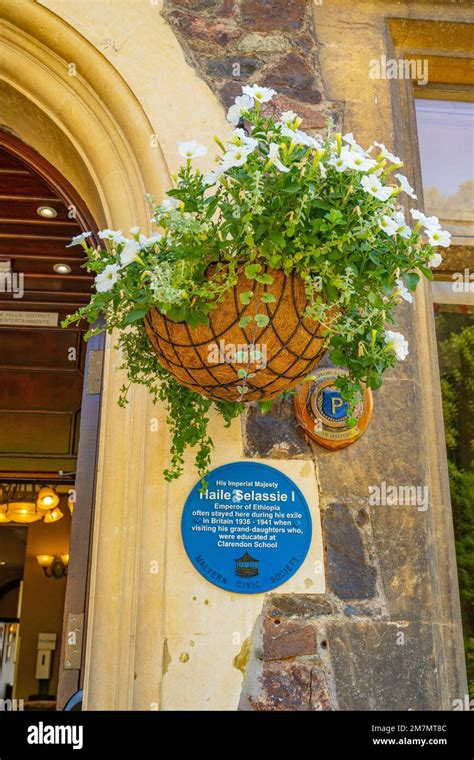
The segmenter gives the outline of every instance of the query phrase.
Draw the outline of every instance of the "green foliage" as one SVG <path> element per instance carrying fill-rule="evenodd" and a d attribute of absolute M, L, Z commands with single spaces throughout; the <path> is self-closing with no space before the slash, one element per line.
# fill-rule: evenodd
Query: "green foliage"
<path fill-rule="evenodd" d="M 168 411 L 167 420 L 171 435 L 171 467 L 163 472 L 166 480 L 172 480 L 181 474 L 184 462 L 184 453 L 187 447 L 197 447 L 195 462 L 196 468 L 202 476 L 209 470 L 213 443 L 207 432 L 209 410 L 213 404 L 223 417 L 227 427 L 242 411 L 242 405 L 223 402 L 213 402 L 181 385 L 160 365 L 147 337 L 143 325 L 136 325 L 129 330 L 120 334 L 119 347 L 124 359 L 123 369 L 127 371 L 129 382 L 144 385 L 156 401 L 161 400 L 166 402 Z M 129 385 L 124 385 L 121 390 L 119 405 L 125 406 Z"/>
<path fill-rule="evenodd" d="M 474 421 L 474 326 L 464 326 L 457 332 L 454 328 L 457 320 L 453 319 L 453 315 L 441 315 L 437 318 L 438 332 L 443 338 L 440 343 L 441 381 L 446 442 L 448 451 L 448 459 L 451 499 L 453 511 L 459 584 L 465 636 L 466 656 L 470 696 L 474 699 L 474 466 L 472 433 Z"/>
<path fill-rule="evenodd" d="M 95 249 L 82 239 L 89 271 L 96 273 L 96 291 L 89 304 L 64 321 L 66 325 L 83 317 L 93 324 L 101 313 L 107 332 L 118 331 L 129 381 L 145 384 L 154 396 L 167 402 L 172 433 L 172 466 L 165 476 L 176 477 L 182 468 L 184 448 L 198 446 L 196 464 L 202 475 L 209 466 L 212 443 L 206 431 L 211 402 L 178 385 L 158 363 L 146 339 L 142 321 L 152 306 L 172 320 L 194 326 L 208 322 L 210 310 L 217 309 L 224 295 L 245 274 L 252 286 L 239 296 L 243 306 L 255 301 L 252 315 L 242 317 L 240 324 L 254 332 L 268 324 L 269 318 L 265 305 L 275 300 L 268 288 L 272 283 L 272 269 L 302 277 L 308 301 L 305 317 L 323 325 L 326 343 L 334 362 L 348 369 L 350 377 L 340 383 L 342 394 L 352 410 L 360 395 L 362 384 L 379 388 L 384 371 L 406 355 L 398 333 L 388 337 L 385 326 L 395 324 L 395 306 L 418 284 L 419 272 L 428 275 L 434 250 L 420 233 L 425 217 L 410 229 L 398 204 L 402 189 L 391 176 L 401 165 L 383 149 L 363 150 L 350 136 L 333 135 L 329 126 L 326 138 L 314 138 L 299 129 L 301 120 L 294 114 L 285 114 L 281 122 L 262 114 L 258 101 L 244 115 L 248 129 L 234 129 L 225 146 L 218 138 L 216 142 L 224 152 L 222 163 L 209 176 L 194 168 L 189 156 L 174 178 L 175 186 L 160 205 L 148 198 L 157 232 L 148 238 L 134 228 L 131 239 L 111 229 L 100 233 L 107 247 Z M 227 422 L 243 410 L 241 401 L 248 391 L 247 376 L 241 376 L 240 401 L 233 405 L 214 404 Z M 203 155 L 206 149 L 190 142 L 182 155 Z"/>

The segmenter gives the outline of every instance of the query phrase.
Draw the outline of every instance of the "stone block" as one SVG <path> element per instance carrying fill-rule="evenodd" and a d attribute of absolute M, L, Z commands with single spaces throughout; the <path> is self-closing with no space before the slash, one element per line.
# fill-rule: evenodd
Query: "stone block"
<path fill-rule="evenodd" d="M 272 661 L 264 663 L 258 693 L 249 696 L 248 701 L 252 709 L 259 711 L 322 711 L 332 710 L 331 700 L 324 672 L 305 663 Z"/>
<path fill-rule="evenodd" d="M 330 601 L 320 594 L 307 594 L 303 595 L 289 594 L 283 595 L 271 595 L 267 604 L 267 614 L 275 618 L 283 617 L 314 618 L 321 616 L 333 614 L 334 609 Z"/>
<path fill-rule="evenodd" d="M 287 31 L 292 31 L 301 29 L 304 24 L 307 9 L 309 6 L 308 0 L 242 0 L 241 6 L 242 22 L 245 27 L 257 31 L 270 31 L 274 30 Z"/>
<path fill-rule="evenodd" d="M 263 626 L 263 660 L 287 659 L 301 655 L 307 655 L 314 654 L 317 649 L 317 644 L 315 628 L 311 625 L 292 622 L 287 621 L 276 618 L 266 617 Z"/>
<path fill-rule="evenodd" d="M 236 80 L 241 80 L 243 84 L 261 67 L 262 63 L 258 58 L 236 55 L 232 56 L 227 56 L 216 58 L 210 58 L 205 60 L 205 65 L 206 73 L 211 77 L 221 79 L 232 78 Z"/>
<path fill-rule="evenodd" d="M 433 630 L 431 625 L 401 622 L 359 622 L 355 620 L 349 622 L 327 622 L 326 627 L 331 663 L 337 691 L 338 710 L 372 710 L 398 711 L 416 710 L 438 710 L 440 705 L 433 647 Z"/>
<path fill-rule="evenodd" d="M 326 577 L 329 590 L 343 600 L 350 600 L 369 599 L 375 596 L 376 573 L 374 568 L 367 563 L 362 536 L 355 522 L 352 512 L 341 504 L 336 503 L 330 505 L 324 513 L 323 523 L 324 537 L 326 545 Z"/>
<path fill-rule="evenodd" d="M 241 39 L 241 40 L 238 44 L 238 49 L 243 52 L 250 52 L 271 53 L 284 51 L 288 49 L 291 43 L 283 35 L 277 34 L 270 34 L 250 33 Z"/>
<path fill-rule="evenodd" d="M 247 456 L 258 456 L 276 458 L 293 458 L 297 456 L 310 456 L 310 450 L 302 431 L 298 426 L 296 419 L 292 400 L 277 400 L 270 411 L 262 413 L 257 404 L 250 406 L 245 423 L 245 450 Z"/>

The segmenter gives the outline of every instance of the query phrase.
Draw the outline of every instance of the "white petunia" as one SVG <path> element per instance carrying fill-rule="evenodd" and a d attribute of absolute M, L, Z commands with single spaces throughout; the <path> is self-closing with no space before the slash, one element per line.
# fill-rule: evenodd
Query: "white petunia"
<path fill-rule="evenodd" d="M 411 209 L 410 213 L 413 218 L 418 221 L 428 230 L 440 230 L 441 226 L 439 220 L 436 216 L 427 217 L 424 213 L 416 209 Z"/>
<path fill-rule="evenodd" d="M 391 236 L 395 235 L 398 227 L 396 220 L 392 218 L 387 215 L 383 215 L 379 220 L 378 223 L 380 227 L 387 235 Z"/>
<path fill-rule="evenodd" d="M 184 158 L 189 160 L 203 156 L 207 154 L 207 148 L 203 145 L 194 140 L 190 141 L 184 142 L 178 142 L 178 146 L 179 154 Z"/>
<path fill-rule="evenodd" d="M 243 95 L 247 95 L 255 100 L 260 103 L 264 103 L 269 101 L 276 93 L 273 89 L 265 87 L 260 87 L 257 85 L 247 85 L 242 88 Z"/>
<path fill-rule="evenodd" d="M 321 141 L 316 138 L 309 135 L 302 130 L 296 129 L 291 128 L 284 124 L 280 124 L 280 129 L 282 136 L 290 137 L 293 142 L 298 145 L 304 145 L 310 147 L 319 148 L 321 145 Z"/>
<path fill-rule="evenodd" d="M 414 192 L 414 190 L 409 183 L 407 179 L 404 175 L 398 173 L 394 176 L 399 180 L 402 191 L 406 193 L 410 197 L 417 200 L 417 196 Z"/>
<path fill-rule="evenodd" d="M 401 163 L 400 158 L 396 156 L 388 150 L 384 144 L 374 141 L 374 145 L 380 149 L 379 160 L 384 158 L 395 164 Z"/>
<path fill-rule="evenodd" d="M 139 235 L 139 244 L 140 250 L 147 247 L 153 245 L 158 242 L 163 238 L 162 234 L 157 232 L 152 235 L 148 237 L 142 234 Z"/>
<path fill-rule="evenodd" d="M 393 191 L 392 187 L 383 186 L 379 179 L 374 174 L 362 176 L 361 185 L 365 192 L 382 201 L 386 201 L 392 195 Z"/>
<path fill-rule="evenodd" d="M 413 297 L 410 291 L 406 287 L 402 280 L 399 277 L 396 281 L 397 286 L 394 291 L 394 294 L 401 297 L 401 298 L 410 303 L 414 302 L 413 301 Z"/>
<path fill-rule="evenodd" d="M 135 235 L 139 233 L 139 226 L 135 226 L 131 228 L 129 230 L 132 235 Z M 155 220 L 149 220 L 153 222 Z"/>
<path fill-rule="evenodd" d="M 289 168 L 287 167 L 281 162 L 279 154 L 279 145 L 275 143 L 271 143 L 269 146 L 269 159 L 273 165 L 275 165 L 280 171 L 284 172 L 288 172 Z"/>
<path fill-rule="evenodd" d="M 445 247 L 449 247 L 451 243 L 451 235 L 448 231 L 440 229 L 433 229 L 427 228 L 426 232 L 430 245 L 434 247 L 440 246 Z"/>
<path fill-rule="evenodd" d="M 291 111 L 286 111 L 281 114 L 281 121 L 286 124 L 293 122 L 298 118 L 297 114 L 293 111 L 289 110 Z"/>
<path fill-rule="evenodd" d="M 426 263 L 429 268 L 437 268 L 441 264 L 443 260 L 442 256 L 438 252 L 434 252 L 428 259 Z"/>
<path fill-rule="evenodd" d="M 398 360 L 404 360 L 409 352 L 409 346 L 408 342 L 401 333 L 394 331 L 386 330 L 384 339 L 389 349 L 392 349 L 395 353 Z"/>
<path fill-rule="evenodd" d="M 97 292 L 108 292 L 120 278 L 120 266 L 117 264 L 108 264 L 101 273 L 96 276 L 95 281 L 95 285 Z"/>
<path fill-rule="evenodd" d="M 228 110 L 227 117 L 227 121 L 236 127 L 240 120 L 243 113 L 252 109 L 254 105 L 254 98 L 247 95 L 236 96 L 234 103 Z"/>
<path fill-rule="evenodd" d="M 397 228 L 396 233 L 402 237 L 406 239 L 410 237 L 412 233 L 411 229 L 406 223 L 404 213 L 401 209 L 394 212 L 393 217 L 394 220 L 397 224 Z"/>
<path fill-rule="evenodd" d="M 108 239 L 116 243 L 123 242 L 126 240 L 122 234 L 122 230 L 117 230 L 105 229 L 98 232 L 98 237 L 102 239 Z"/>
<path fill-rule="evenodd" d="M 216 183 L 219 178 L 222 174 L 224 170 L 221 166 L 220 168 L 214 170 L 207 173 L 203 178 L 203 184 L 206 186 L 210 186 Z"/>
<path fill-rule="evenodd" d="M 126 267 L 132 262 L 137 260 L 139 248 L 139 244 L 134 240 L 127 240 L 125 244 L 123 249 L 120 254 L 120 259 L 122 267 Z"/>
<path fill-rule="evenodd" d="M 243 147 L 235 146 L 230 149 L 224 154 L 221 166 L 221 170 L 224 171 L 234 167 L 241 166 L 247 161 L 247 159 L 251 152 L 251 150 L 245 146 Z"/>
<path fill-rule="evenodd" d="M 344 135 L 343 134 L 342 139 L 343 141 L 348 143 L 351 146 L 352 150 L 357 152 L 363 154 L 365 153 L 364 149 L 358 144 L 354 138 L 352 133 L 348 133 Z"/>
<path fill-rule="evenodd" d="M 180 202 L 178 199 L 174 198 L 166 198 L 161 202 L 160 206 L 166 210 L 168 211 L 176 208 L 179 206 Z"/>
<path fill-rule="evenodd" d="M 327 161 L 328 165 L 332 166 L 339 172 L 345 171 L 348 167 L 347 155 L 349 151 L 342 150 L 340 155 L 335 154 Z"/>
<path fill-rule="evenodd" d="M 64 247 L 72 247 L 76 245 L 82 244 L 86 239 L 92 235 L 92 232 L 88 231 L 89 232 L 84 232 L 72 238 L 70 243 Z"/>
<path fill-rule="evenodd" d="M 252 137 L 248 136 L 242 128 L 234 129 L 231 134 L 229 139 L 227 140 L 228 144 L 241 147 L 246 147 L 251 151 L 255 150 L 258 146 L 258 141 Z"/>
<path fill-rule="evenodd" d="M 345 153 L 346 161 L 349 168 L 360 171 L 366 172 L 375 167 L 377 162 L 372 159 L 368 158 L 361 153 L 355 150 L 347 150 L 343 149 L 340 153 Z"/>

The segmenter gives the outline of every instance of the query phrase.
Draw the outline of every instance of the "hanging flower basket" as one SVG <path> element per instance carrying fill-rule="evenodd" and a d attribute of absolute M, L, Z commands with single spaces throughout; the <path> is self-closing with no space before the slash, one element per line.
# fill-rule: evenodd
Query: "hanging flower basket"
<path fill-rule="evenodd" d="M 332 363 L 348 370 L 336 382 L 350 412 L 355 409 L 364 386 L 375 389 L 381 386 L 383 373 L 409 354 L 408 342 L 396 329 L 396 309 L 402 300 L 411 302 L 421 276 L 432 279 L 432 269 L 443 261 L 437 248 L 450 246 L 450 234 L 441 228 L 437 218 L 407 207 L 416 196 L 406 177 L 398 173 L 403 162 L 377 141 L 364 150 L 351 134 L 334 133 L 331 122 L 324 135 L 311 136 L 300 129 L 302 119 L 289 110 L 276 119 L 264 109 L 275 93 L 270 88 L 246 85 L 227 115 L 234 128 L 224 141 L 214 138 L 222 153 L 213 170 L 204 175 L 198 165 L 208 148 L 194 141 L 179 144 L 179 151 L 185 162 L 173 178 L 175 185 L 160 204 L 147 197 L 156 229 L 150 237 L 132 227 L 129 236 L 116 229 L 97 233 L 107 244 L 96 249 L 88 244 L 89 232 L 73 239 L 71 245 L 82 244 L 87 257 L 87 268 L 95 274 L 95 291 L 89 304 L 67 319 L 63 325 L 85 318 L 92 324 L 102 315 L 105 330 L 116 333 L 127 378 L 118 403 L 125 404 L 129 384 L 142 383 L 154 398 L 166 403 L 171 434 L 171 466 L 164 474 L 168 480 L 180 475 L 185 448 L 196 446 L 196 466 L 202 476 L 209 467 L 213 443 L 206 431 L 211 407 L 228 423 L 245 410 L 246 402 L 257 401 L 264 412 L 273 400 L 307 379 L 327 348 Z"/>
<path fill-rule="evenodd" d="M 209 323 L 193 327 L 184 322 L 174 322 L 153 307 L 145 317 L 145 329 L 161 365 L 174 376 L 179 383 L 208 398 L 219 401 L 261 401 L 274 398 L 293 387 L 307 377 L 323 355 L 325 347 L 322 327 L 313 320 L 304 317 L 308 304 L 302 279 L 294 274 L 287 276 L 280 270 L 267 270 L 273 284 L 258 285 L 250 304 L 242 304 L 241 295 L 252 290 L 252 284 L 242 272 L 236 285 L 225 293 L 223 299 L 209 315 Z M 254 317 L 257 308 L 268 319 L 267 323 L 260 328 L 253 318 L 246 328 L 240 326 L 247 316 Z M 260 296 L 265 293 L 275 298 L 262 309 L 258 304 Z"/>

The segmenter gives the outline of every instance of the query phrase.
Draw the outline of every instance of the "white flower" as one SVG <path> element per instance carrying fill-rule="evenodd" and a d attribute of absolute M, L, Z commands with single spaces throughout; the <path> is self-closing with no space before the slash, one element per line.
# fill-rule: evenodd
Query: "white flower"
<path fill-rule="evenodd" d="M 342 149 L 341 154 L 345 153 L 344 154 L 348 167 L 355 170 L 367 172 L 368 171 L 376 166 L 376 162 L 372 159 L 368 158 L 361 153 L 355 150 L 350 150 Z"/>
<path fill-rule="evenodd" d="M 247 85 L 242 88 L 243 94 L 248 96 L 261 103 L 268 102 L 276 93 L 273 89 L 265 87 L 260 87 L 257 85 Z"/>
<path fill-rule="evenodd" d="M 355 140 L 352 133 L 346 133 L 342 138 L 343 141 L 348 143 L 354 151 L 364 154 L 365 152 L 364 150 Z"/>
<path fill-rule="evenodd" d="M 215 184 L 219 178 L 222 174 L 224 170 L 222 167 L 220 167 L 204 175 L 203 180 L 203 185 L 209 186 Z"/>
<path fill-rule="evenodd" d="M 203 145 L 194 140 L 190 141 L 178 143 L 179 154 L 184 158 L 189 160 L 203 156 L 207 154 L 207 148 Z"/>
<path fill-rule="evenodd" d="M 91 236 L 93 232 L 87 231 L 89 232 L 84 232 L 72 238 L 70 243 L 64 247 L 72 247 L 76 245 L 81 244 L 85 241 L 85 239 Z"/>
<path fill-rule="evenodd" d="M 132 235 L 135 235 L 139 233 L 139 226 L 135 226 L 131 228 L 129 230 Z M 153 221 L 155 220 L 151 220 L 149 221 Z"/>
<path fill-rule="evenodd" d="M 412 198 L 417 199 L 416 195 L 413 188 L 410 185 L 407 179 L 404 175 L 398 173 L 394 176 L 399 180 L 402 191 Z"/>
<path fill-rule="evenodd" d="M 340 155 L 335 154 L 329 159 L 327 163 L 335 168 L 339 172 L 343 172 L 348 168 L 347 155 L 348 151 L 342 150 Z"/>
<path fill-rule="evenodd" d="M 290 123 L 294 121 L 298 118 L 297 114 L 293 111 L 289 110 L 291 111 L 286 111 L 281 114 L 281 121 L 286 124 Z"/>
<path fill-rule="evenodd" d="M 137 241 L 133 240 L 127 240 L 125 244 L 123 249 L 120 254 L 120 259 L 122 267 L 125 267 L 137 259 L 139 248 Z"/>
<path fill-rule="evenodd" d="M 398 360 L 404 360 L 409 352 L 409 346 L 408 342 L 401 333 L 389 330 L 385 330 L 385 341 L 388 347 L 394 351 L 396 355 Z"/>
<path fill-rule="evenodd" d="M 413 303 L 413 297 L 410 291 L 406 287 L 402 280 L 399 277 L 396 281 L 397 287 L 394 291 L 394 294 L 399 296 L 409 303 Z"/>
<path fill-rule="evenodd" d="M 101 273 L 96 276 L 95 281 L 95 285 L 97 292 L 104 292 L 109 291 L 120 278 L 120 266 L 117 264 L 108 264 Z"/>
<path fill-rule="evenodd" d="M 311 136 L 301 130 L 291 128 L 284 124 L 280 125 L 280 129 L 282 136 L 290 137 L 293 142 L 298 145 L 305 145 L 309 147 L 320 148 L 321 143 L 318 139 Z"/>
<path fill-rule="evenodd" d="M 412 233 L 411 229 L 406 223 L 404 212 L 401 210 L 396 210 L 393 215 L 393 220 L 397 223 L 397 228 L 396 233 L 402 237 L 406 239 L 410 237 Z"/>
<path fill-rule="evenodd" d="M 145 248 L 158 242 L 162 239 L 163 235 L 157 232 L 152 235 L 148 237 L 142 234 L 139 235 L 139 245 L 140 249 Z"/>
<path fill-rule="evenodd" d="M 441 264 L 443 260 L 442 256 L 438 252 L 434 252 L 428 259 L 426 263 L 429 268 L 437 268 Z"/>
<path fill-rule="evenodd" d="M 364 175 L 361 181 L 361 185 L 365 192 L 366 192 L 382 201 L 386 201 L 393 194 L 393 188 L 384 186 L 382 184 L 378 178 L 372 174 L 372 175 Z"/>
<path fill-rule="evenodd" d="M 322 178 L 325 179 L 327 176 L 327 172 L 326 168 L 322 162 L 321 160 L 318 165 L 319 167 Z"/>
<path fill-rule="evenodd" d="M 284 172 L 288 172 L 289 168 L 283 165 L 279 157 L 279 145 L 275 143 L 271 143 L 269 146 L 269 159 L 280 171 Z"/>
<path fill-rule="evenodd" d="M 395 164 L 401 163 L 400 158 L 396 156 L 389 151 L 384 144 L 374 141 L 375 146 L 379 147 L 380 151 L 379 158 L 380 159 L 384 158 Z"/>
<path fill-rule="evenodd" d="M 223 159 L 221 166 L 221 172 L 237 166 L 242 166 L 246 161 L 252 150 L 246 147 L 235 146 L 230 149 L 224 154 Z"/>
<path fill-rule="evenodd" d="M 174 198 L 166 198 L 161 202 L 160 206 L 166 210 L 168 211 L 176 208 L 179 206 L 180 202 L 178 199 Z"/>
<path fill-rule="evenodd" d="M 117 230 L 105 229 L 98 232 L 98 237 L 102 239 L 108 239 L 116 243 L 124 242 L 125 240 L 121 230 Z"/>
<path fill-rule="evenodd" d="M 386 232 L 387 235 L 391 236 L 395 235 L 398 227 L 396 220 L 384 214 L 378 222 L 381 229 Z"/>
<path fill-rule="evenodd" d="M 227 121 L 236 127 L 243 113 L 252 109 L 254 105 L 254 98 L 247 95 L 236 96 L 234 103 L 228 110 L 227 117 Z"/>
<path fill-rule="evenodd" d="M 411 209 L 410 211 L 411 215 L 414 219 L 419 221 L 426 229 L 431 230 L 440 230 L 441 226 L 439 220 L 436 216 L 427 217 L 424 213 L 416 209 Z"/>
<path fill-rule="evenodd" d="M 258 146 L 258 141 L 252 137 L 248 136 L 242 128 L 234 129 L 229 139 L 228 144 L 236 146 L 245 147 L 251 151 L 255 150 Z"/>
<path fill-rule="evenodd" d="M 448 231 L 440 229 L 432 229 L 428 228 L 426 231 L 430 245 L 434 247 L 439 246 L 445 247 L 449 247 L 451 243 L 451 235 Z"/>

